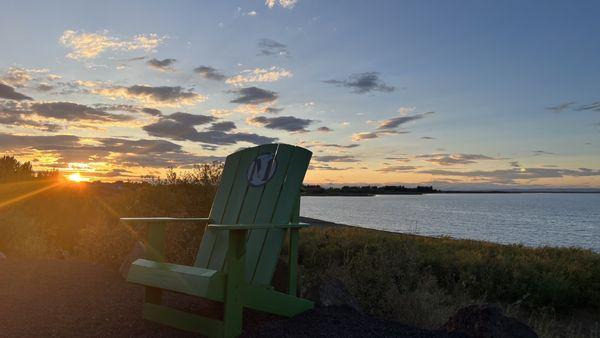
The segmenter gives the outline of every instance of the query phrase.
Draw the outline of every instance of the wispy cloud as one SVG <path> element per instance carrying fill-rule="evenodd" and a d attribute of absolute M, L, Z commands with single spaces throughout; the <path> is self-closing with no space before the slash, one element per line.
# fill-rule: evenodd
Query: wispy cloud
<path fill-rule="evenodd" d="M 568 109 L 574 105 L 576 103 L 571 101 L 572 102 L 564 102 L 554 106 L 547 107 L 546 110 L 548 110 L 552 112 L 559 113 L 564 111 Z"/>
<path fill-rule="evenodd" d="M 387 166 L 383 168 L 377 169 L 375 171 L 387 173 L 396 172 L 408 172 L 413 171 L 419 167 L 404 165 L 396 165 L 394 166 Z"/>
<path fill-rule="evenodd" d="M 429 115 L 435 114 L 433 112 L 427 112 L 423 113 L 420 113 L 412 115 L 404 115 L 384 120 L 379 124 L 378 129 L 382 130 L 387 129 L 394 129 L 400 126 L 409 122 L 421 119 Z"/>
<path fill-rule="evenodd" d="M 593 111 L 600 112 L 600 101 L 597 101 L 592 103 L 583 105 L 577 108 L 576 110 L 579 111 Z"/>
<path fill-rule="evenodd" d="M 551 152 L 543 150 L 534 150 L 532 152 L 534 157 L 535 156 L 552 155 L 556 155 L 556 153 Z"/>
<path fill-rule="evenodd" d="M 424 159 L 427 162 L 433 163 L 433 164 L 446 166 L 451 165 L 457 165 L 472 164 L 482 160 L 496 160 L 496 158 L 481 154 L 470 154 L 456 153 L 454 154 L 429 154 L 417 155 L 416 158 Z"/>
<path fill-rule="evenodd" d="M 371 139 L 375 139 L 383 136 L 390 135 L 405 134 L 409 133 L 408 131 L 386 130 L 378 130 L 380 131 L 368 132 L 362 132 L 356 133 L 352 135 L 352 140 L 355 141 L 362 141 Z"/>
<path fill-rule="evenodd" d="M 356 159 L 354 156 L 350 155 L 320 155 L 318 156 L 313 156 L 313 159 L 318 162 L 360 162 L 360 160 Z"/>
<path fill-rule="evenodd" d="M 82 59 L 91 59 L 108 50 L 115 51 L 131 51 L 142 50 L 148 52 L 153 51 L 166 40 L 166 36 L 160 36 L 156 34 L 142 34 L 136 35 L 129 39 L 123 40 L 117 37 L 109 36 L 106 30 L 99 33 L 89 33 L 70 30 L 65 30 L 59 40 L 60 43 L 72 50 L 67 55 L 68 58 L 79 60 Z"/>
<path fill-rule="evenodd" d="M 424 170 L 418 172 L 439 176 L 462 177 L 467 177 L 482 181 L 509 184 L 517 183 L 522 180 L 532 180 L 544 178 L 560 178 L 568 176 L 580 177 L 589 176 L 600 176 L 600 170 L 584 168 L 574 169 L 548 168 L 513 168 L 511 169 L 503 169 L 487 171 L 478 170 L 472 171 L 453 171 L 440 169 Z"/>

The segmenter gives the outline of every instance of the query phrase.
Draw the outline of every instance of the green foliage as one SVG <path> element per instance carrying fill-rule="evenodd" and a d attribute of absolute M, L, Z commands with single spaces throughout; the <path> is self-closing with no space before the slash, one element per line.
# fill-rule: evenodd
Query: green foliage
<path fill-rule="evenodd" d="M 600 255 L 587 250 L 570 248 L 531 248 L 518 245 L 502 245 L 484 242 L 443 238 L 433 238 L 390 233 L 356 228 L 331 228 L 327 229 L 311 229 L 304 232 L 300 247 L 304 265 L 316 274 L 341 268 L 349 271 L 352 289 L 369 304 L 386 301 L 383 290 L 397 289 L 402 294 L 416 290 L 428 278 L 434 279 L 436 284 L 448 294 L 457 295 L 466 293 L 470 298 L 496 302 L 512 303 L 516 302 L 532 308 L 550 307 L 559 311 L 586 307 L 600 309 Z M 387 306 L 378 306 L 381 310 Z"/>

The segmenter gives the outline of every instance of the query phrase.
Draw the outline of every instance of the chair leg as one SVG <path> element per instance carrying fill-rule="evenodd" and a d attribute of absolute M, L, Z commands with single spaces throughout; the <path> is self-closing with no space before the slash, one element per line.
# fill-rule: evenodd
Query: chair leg
<path fill-rule="evenodd" d="M 227 268 L 226 287 L 223 322 L 224 322 L 224 337 L 234 337 L 238 336 L 242 333 L 243 317 L 243 310 L 242 289 L 244 281 L 244 251 L 246 232 L 238 230 L 231 230 L 229 236 L 229 247 L 227 257 Z"/>

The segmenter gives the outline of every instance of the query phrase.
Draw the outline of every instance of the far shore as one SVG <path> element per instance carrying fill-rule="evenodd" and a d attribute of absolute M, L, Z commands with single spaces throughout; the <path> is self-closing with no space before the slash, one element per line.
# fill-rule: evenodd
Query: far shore
<path fill-rule="evenodd" d="M 600 190 L 547 190 L 514 190 L 486 190 L 460 191 L 443 191 L 419 193 L 420 192 L 400 193 L 374 194 L 364 193 L 342 193 L 320 194 L 316 194 L 312 193 L 308 194 L 302 194 L 303 197 L 368 197 L 392 195 L 423 195 L 446 194 L 600 194 Z"/>

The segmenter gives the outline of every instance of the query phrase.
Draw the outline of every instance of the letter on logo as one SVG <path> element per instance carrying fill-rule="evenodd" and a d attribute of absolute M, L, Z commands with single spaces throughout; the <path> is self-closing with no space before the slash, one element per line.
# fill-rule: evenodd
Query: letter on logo
<path fill-rule="evenodd" d="M 255 186 L 260 186 L 268 182 L 274 175 L 276 170 L 277 164 L 273 154 L 271 153 L 260 155 L 252 162 L 248 169 L 247 174 L 247 178 L 250 185 Z"/>

